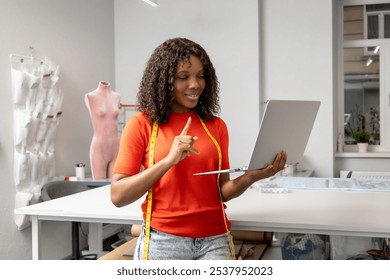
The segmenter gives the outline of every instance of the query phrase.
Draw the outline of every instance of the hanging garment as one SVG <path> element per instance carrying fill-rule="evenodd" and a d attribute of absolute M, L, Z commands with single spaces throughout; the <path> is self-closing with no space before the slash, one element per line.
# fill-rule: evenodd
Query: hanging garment
<path fill-rule="evenodd" d="M 55 132 L 60 119 L 63 96 L 58 86 L 59 74 L 59 67 L 48 59 L 41 60 L 30 56 L 14 55 L 10 55 L 12 83 L 12 89 L 14 109 L 14 180 L 16 189 L 15 208 L 18 208 L 39 202 L 41 187 L 47 182 L 53 178 L 55 173 L 55 151 L 54 144 Z M 15 222 L 19 230 L 26 228 L 30 225 L 28 218 L 23 215 L 15 215 Z"/>

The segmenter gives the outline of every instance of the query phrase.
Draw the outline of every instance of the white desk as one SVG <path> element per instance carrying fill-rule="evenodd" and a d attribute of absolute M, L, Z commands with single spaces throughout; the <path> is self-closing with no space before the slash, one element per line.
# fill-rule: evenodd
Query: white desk
<path fill-rule="evenodd" d="M 290 189 L 288 193 L 278 194 L 266 194 L 249 189 L 241 196 L 227 203 L 227 213 L 234 229 L 279 232 L 326 234 L 335 235 L 378 237 L 390 237 L 390 192 L 364 192 L 329 190 Z M 122 208 L 117 208 L 111 204 L 109 193 L 109 186 L 93 189 L 93 190 L 26 207 L 15 209 L 15 214 L 23 214 L 30 215 L 32 221 L 33 259 L 41 259 L 41 221 L 45 220 L 60 221 L 77 221 L 95 224 L 108 223 L 127 224 L 140 223 L 142 219 L 140 205 L 143 199 Z"/>

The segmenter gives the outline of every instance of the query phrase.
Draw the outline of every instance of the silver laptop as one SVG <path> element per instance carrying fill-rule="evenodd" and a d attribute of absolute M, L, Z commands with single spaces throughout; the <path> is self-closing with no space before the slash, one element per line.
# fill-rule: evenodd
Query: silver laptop
<path fill-rule="evenodd" d="M 223 173 L 244 172 L 250 170 L 263 168 L 274 161 L 276 154 L 282 151 L 287 151 L 287 164 L 299 163 L 302 159 L 321 101 L 280 100 L 269 100 L 266 105 L 261 123 L 248 166 L 237 168 L 214 171 L 210 171 L 199 173 L 193 175 L 202 175 Z"/>

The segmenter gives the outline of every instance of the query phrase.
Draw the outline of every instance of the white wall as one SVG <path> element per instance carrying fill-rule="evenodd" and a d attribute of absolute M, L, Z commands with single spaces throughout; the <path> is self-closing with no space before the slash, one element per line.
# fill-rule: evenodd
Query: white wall
<path fill-rule="evenodd" d="M 11 81 L 9 57 L 10 53 L 29 55 L 29 45 L 34 48 L 38 57 L 49 57 L 61 66 L 60 87 L 64 94 L 63 113 L 57 133 L 56 146 L 57 150 L 56 163 L 57 175 L 73 175 L 75 171 L 74 165 L 78 162 L 89 162 L 89 146 L 92 135 L 92 129 L 88 113 L 83 100 L 84 94 L 96 88 L 100 80 L 108 80 L 114 82 L 115 73 L 114 64 L 114 13 L 112 0 L 36 0 L 32 1 L 18 0 L 1 0 L 0 19 L 0 81 L 2 88 L 0 95 L 0 110 L 2 114 L 0 121 L 0 176 L 2 183 L 0 190 L 0 259 L 31 259 L 31 229 L 18 231 L 14 223 L 13 213 L 15 194 L 15 187 L 13 179 L 13 106 L 11 90 Z M 44 223 L 44 258 L 60 258 L 71 253 L 70 224 Z"/>
<path fill-rule="evenodd" d="M 140 1 L 115 0 L 115 30 L 116 80 L 117 90 L 123 94 L 129 103 L 134 102 L 138 87 L 144 67 L 152 51 L 161 43 L 170 37 L 186 37 L 199 43 L 205 48 L 214 64 L 220 83 L 221 115 L 228 125 L 230 133 L 230 158 L 232 166 L 247 165 L 253 140 L 258 130 L 259 120 L 259 47 L 258 0 L 212 0 L 159 0 L 159 8 L 154 8 Z"/>
<path fill-rule="evenodd" d="M 333 177 L 334 142 L 333 123 L 334 116 L 333 107 L 333 54 L 333 47 L 332 1 L 324 0 L 319 1 L 297 0 L 264 0 L 262 5 L 261 14 L 262 21 L 261 23 L 262 61 L 261 65 L 264 99 L 297 99 L 320 100 L 321 104 L 304 156 L 303 165 L 308 168 L 314 168 L 316 176 Z"/>

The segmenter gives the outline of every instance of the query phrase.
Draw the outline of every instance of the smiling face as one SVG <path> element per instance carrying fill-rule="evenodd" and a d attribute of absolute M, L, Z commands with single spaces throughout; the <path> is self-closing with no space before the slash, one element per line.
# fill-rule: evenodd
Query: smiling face
<path fill-rule="evenodd" d="M 189 60 L 180 62 L 179 63 L 175 73 L 174 88 L 173 95 L 174 93 L 174 99 L 172 105 L 171 112 L 176 113 L 185 113 L 190 111 L 195 108 L 198 103 L 200 96 L 205 88 L 206 84 L 203 71 L 203 65 L 198 57 L 190 54 Z"/>

